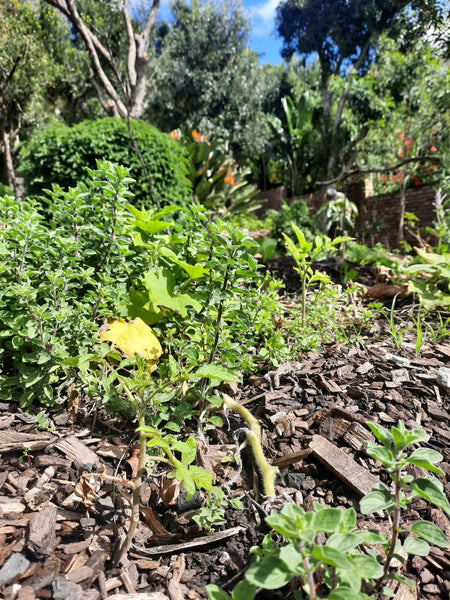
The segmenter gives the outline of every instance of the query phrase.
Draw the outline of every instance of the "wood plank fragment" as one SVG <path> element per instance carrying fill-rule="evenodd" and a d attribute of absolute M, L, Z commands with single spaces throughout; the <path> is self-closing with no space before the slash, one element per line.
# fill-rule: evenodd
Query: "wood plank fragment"
<path fill-rule="evenodd" d="M 129 594 L 125 593 L 125 594 L 121 593 L 112 595 L 108 597 L 108 600 L 170 600 L 168 596 L 167 596 L 161 592 L 152 592 L 150 593 L 139 593 Z"/>
<path fill-rule="evenodd" d="M 7 496 L 0 496 L 0 517 L 2 517 L 14 513 L 22 513 L 25 509 L 25 505 L 17 499 Z"/>
<path fill-rule="evenodd" d="M 2 433 L 0 445 L 0 454 L 15 451 L 20 451 L 26 448 L 34 451 L 45 448 L 57 438 L 47 433 L 43 433 L 37 434 L 20 432 L 6 431 Z"/>
<path fill-rule="evenodd" d="M 359 494 L 362 495 L 369 493 L 374 485 L 380 482 L 379 478 L 370 473 L 369 471 L 360 465 L 350 456 L 346 454 L 340 449 L 323 437 L 315 434 L 309 446 L 314 456 L 350 487 Z"/>
<path fill-rule="evenodd" d="M 74 462 L 77 468 L 86 469 L 93 466 L 97 466 L 99 462 L 98 456 L 84 444 L 72 435 L 71 437 L 64 438 L 57 441 L 54 446 Z"/>
<path fill-rule="evenodd" d="M 276 459 L 272 461 L 272 465 L 280 469 L 284 469 L 293 464 L 302 460 L 311 454 L 311 448 L 307 448 L 302 450 L 301 450 L 287 454 Z"/>
<path fill-rule="evenodd" d="M 0 586 L 5 586 L 12 582 L 18 575 L 22 575 L 27 570 L 31 563 L 26 557 L 21 554 L 17 553 L 13 553 L 7 560 L 0 570 Z"/>
<path fill-rule="evenodd" d="M 148 547 L 143 547 L 132 545 L 134 551 L 130 552 L 130 556 L 136 556 L 139 558 L 142 556 L 153 556 L 161 554 L 168 554 L 186 550 L 186 549 L 210 545 L 216 542 L 236 535 L 244 529 L 240 526 L 218 532 L 208 536 L 203 536 L 178 544 L 169 544 L 160 546 Z"/>

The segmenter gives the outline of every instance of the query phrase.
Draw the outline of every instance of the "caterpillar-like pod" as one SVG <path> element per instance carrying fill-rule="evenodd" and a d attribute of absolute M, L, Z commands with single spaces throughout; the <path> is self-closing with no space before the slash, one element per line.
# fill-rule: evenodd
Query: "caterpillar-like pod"
<path fill-rule="evenodd" d="M 226 394 L 222 394 L 224 405 L 230 409 L 234 410 L 246 421 L 250 428 L 247 432 L 247 438 L 251 446 L 254 458 L 262 478 L 262 485 L 266 496 L 271 497 L 275 497 L 275 479 L 278 473 L 278 469 L 269 464 L 265 458 L 261 442 L 261 429 L 259 421 L 245 408 Z"/>

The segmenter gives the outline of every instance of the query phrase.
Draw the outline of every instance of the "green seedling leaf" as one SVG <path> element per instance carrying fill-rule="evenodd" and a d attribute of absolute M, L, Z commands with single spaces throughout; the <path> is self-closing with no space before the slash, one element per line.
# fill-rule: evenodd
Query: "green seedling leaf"
<path fill-rule="evenodd" d="M 443 457 L 440 453 L 434 450 L 426 448 L 417 448 L 408 458 L 408 463 L 422 467 L 431 472 L 437 473 L 442 475 L 444 474 L 442 470 L 435 466 L 435 463 L 438 463 L 442 461 Z"/>
<path fill-rule="evenodd" d="M 397 573 L 392 573 L 388 575 L 387 574 L 386 579 L 394 580 L 404 584 L 405 585 L 414 592 L 415 587 L 415 583 L 406 577 L 402 576 Z M 394 595 L 392 592 L 392 596 Z"/>
<path fill-rule="evenodd" d="M 429 477 L 430 478 L 416 479 L 412 485 L 412 491 L 418 496 L 425 499 L 432 504 L 443 510 L 446 514 L 450 515 L 450 503 L 442 491 L 440 483 L 437 479 Z"/>
<path fill-rule="evenodd" d="M 238 583 L 233 590 L 231 596 L 232 600 L 253 600 L 256 594 L 257 587 L 245 580 Z"/>
<path fill-rule="evenodd" d="M 197 451 L 197 447 L 195 439 L 191 436 L 184 442 L 180 441 L 176 441 L 173 445 L 173 449 L 177 451 L 181 452 L 182 456 L 181 460 L 184 464 L 188 464 L 192 463 L 195 459 Z"/>
<path fill-rule="evenodd" d="M 416 537 L 411 536 L 405 539 L 403 546 L 403 550 L 409 554 L 420 556 L 427 556 L 430 551 L 430 547 L 428 543 L 424 540 Z"/>
<path fill-rule="evenodd" d="M 312 557 L 328 565 L 339 568 L 344 569 L 351 569 L 352 565 L 351 561 L 341 552 L 332 547 L 326 546 L 321 546 L 315 545 L 311 552 Z"/>
<path fill-rule="evenodd" d="M 236 382 L 240 381 L 240 377 L 232 371 L 218 365 L 208 364 L 199 368 L 194 374 L 198 377 L 207 378 L 215 380 L 232 382 Z"/>
<path fill-rule="evenodd" d="M 391 434 L 387 429 L 380 425 L 376 423 L 372 422 L 367 422 L 367 425 L 371 430 L 375 437 L 385 445 L 389 446 L 393 438 Z"/>
<path fill-rule="evenodd" d="M 211 584 L 206 586 L 206 590 L 207 594 L 209 600 L 230 600 L 230 596 L 216 585 Z"/>
<path fill-rule="evenodd" d="M 351 533 L 335 533 L 329 537 L 326 543 L 327 546 L 334 548 L 342 552 L 347 552 L 352 549 L 359 545 L 361 541 L 357 534 Z"/>
<path fill-rule="evenodd" d="M 354 508 L 349 508 L 343 512 L 343 513 L 340 525 L 340 531 L 343 533 L 347 533 L 353 532 L 356 525 L 357 516 Z"/>
<path fill-rule="evenodd" d="M 387 467 L 391 466 L 394 461 L 394 456 L 391 450 L 384 447 L 368 445 L 366 449 L 367 454 L 371 457 L 377 460 Z"/>
<path fill-rule="evenodd" d="M 328 600 L 369 600 L 369 596 L 368 596 L 361 592 L 356 591 L 348 587 L 341 586 L 340 585 L 338 589 L 332 590 L 328 596 Z"/>
<path fill-rule="evenodd" d="M 394 503 L 390 493 L 388 489 L 384 488 L 376 489 L 365 496 L 361 499 L 360 504 L 360 509 L 362 514 L 369 514 L 377 512 L 392 507 Z"/>
<path fill-rule="evenodd" d="M 332 533 L 336 531 L 342 518 L 343 512 L 341 509 L 335 508 L 326 508 L 319 512 L 315 512 L 312 520 L 312 527 L 317 531 Z"/>
<path fill-rule="evenodd" d="M 361 554 L 352 557 L 352 559 L 356 565 L 356 569 L 361 578 L 373 579 L 377 579 L 383 576 L 383 566 L 373 558 L 369 556 Z"/>
<path fill-rule="evenodd" d="M 289 569 L 292 573 L 296 573 L 298 574 L 304 571 L 303 561 L 303 557 L 295 545 L 291 543 L 281 547 L 279 551 L 278 556 Z"/>
<path fill-rule="evenodd" d="M 418 521 L 411 527 L 411 531 L 420 537 L 433 545 L 444 548 L 450 547 L 450 542 L 446 536 L 439 527 L 428 521 L 422 521 Z"/>
<path fill-rule="evenodd" d="M 280 588 L 289 583 L 294 575 L 281 559 L 273 556 L 269 556 L 263 560 L 251 564 L 247 570 L 245 577 L 252 585 L 266 589 L 272 590 Z"/>

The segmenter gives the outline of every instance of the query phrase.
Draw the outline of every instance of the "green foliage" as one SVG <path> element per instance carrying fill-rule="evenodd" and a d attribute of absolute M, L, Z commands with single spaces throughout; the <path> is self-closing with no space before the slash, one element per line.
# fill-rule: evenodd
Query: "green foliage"
<path fill-rule="evenodd" d="M 172 132 L 173 135 L 181 136 L 181 140 L 184 144 L 189 161 L 189 170 L 188 175 L 194 195 L 199 202 L 207 209 L 208 213 L 227 218 L 236 214 L 247 213 L 257 209 L 261 205 L 254 199 L 259 190 L 253 185 L 248 183 L 247 178 L 249 174 L 249 169 L 240 169 L 231 157 L 221 150 L 220 146 L 217 142 L 208 140 L 194 129 L 193 131 L 182 136 L 177 132 Z"/>
<path fill-rule="evenodd" d="M 266 359 L 271 347 L 271 339 L 276 333 L 271 318 L 282 311 L 276 296 L 276 285 L 262 275 L 253 254 L 258 245 L 245 233 L 218 219 L 208 223 L 203 206 L 193 204 L 190 208 L 181 212 L 173 222 L 165 221 L 165 231 L 154 233 L 157 214 L 134 210 L 136 233 L 133 242 L 155 259 L 152 268 L 144 272 L 130 291 L 129 318 L 140 317 L 148 323 L 155 323 L 178 370 L 187 374 L 200 365 L 220 366 L 235 372 L 244 371 L 255 365 L 255 360 Z M 193 393 L 204 399 L 205 383 L 194 383 Z M 261 354 L 252 356 L 251 349 L 256 347 Z M 168 369 L 169 365 L 163 363 L 159 369 Z M 272 358 L 276 360 L 277 351 L 275 349 Z"/>
<path fill-rule="evenodd" d="M 86 121 L 72 127 L 68 127 L 61 125 L 52 127 L 34 135 L 30 141 L 22 146 L 20 153 L 20 172 L 24 175 L 27 193 L 31 195 L 38 195 L 55 184 L 64 188 L 74 186 L 81 181 L 86 181 L 86 167 L 94 168 L 97 160 L 108 160 L 127 167 L 134 181 L 130 188 L 135 196 L 134 202 L 138 205 L 161 206 L 173 203 L 186 204 L 190 197 L 190 187 L 186 176 L 188 171 L 187 162 L 182 147 L 167 135 L 141 121 L 131 121 L 131 130 L 149 174 L 151 185 L 148 181 L 130 139 L 126 121 L 115 118 L 105 118 L 94 121 Z"/>
<path fill-rule="evenodd" d="M 425 308 L 430 309 L 437 307 L 448 307 L 450 304 L 450 252 L 444 252 L 440 254 L 433 252 L 428 252 L 419 248 L 414 248 L 422 262 L 411 265 L 405 269 L 406 272 L 415 276 L 410 282 L 408 287 L 409 291 L 418 295 L 420 302 Z"/>
<path fill-rule="evenodd" d="M 350 262 L 361 265 L 383 266 L 397 270 L 399 269 L 399 259 L 397 260 L 380 242 L 371 248 L 353 241 L 348 241 L 346 244 L 344 258 Z"/>
<path fill-rule="evenodd" d="M 242 164 L 263 149 L 266 129 L 260 116 L 267 91 L 276 89 L 276 82 L 269 78 L 261 78 L 257 54 L 248 48 L 248 23 L 240 3 L 221 3 L 201 0 L 191 3 L 182 0 L 178 0 L 172 4 L 172 22 L 161 22 L 156 37 L 158 59 L 154 66 L 155 84 L 150 93 L 147 115 L 149 121 L 156 124 L 164 131 L 176 129 L 196 129 L 217 140 Z"/>
<path fill-rule="evenodd" d="M 428 556 L 431 544 L 445 548 L 450 547 L 450 542 L 442 531 L 431 522 L 420 520 L 407 529 L 401 526 L 401 511 L 407 509 L 412 500 L 421 497 L 450 515 L 450 506 L 439 480 L 432 476 L 416 479 L 404 471 L 408 466 L 417 465 L 431 473 L 443 475 L 443 471 L 435 465 L 443 459 L 439 453 L 431 449 L 414 446 L 427 438 L 423 430 L 407 430 L 401 421 L 390 431 L 375 423 L 367 423 L 380 444 L 368 443 L 367 454 L 383 463 L 392 485 L 377 484 L 361 501 L 361 513 L 385 512 L 391 526 L 389 535 L 375 531 L 358 530 L 356 524 L 356 511 L 352 509 L 326 508 L 316 502 L 312 511 L 307 512 L 296 504 L 285 504 L 281 511 L 273 510 L 266 521 L 273 532 L 265 537 L 260 547 L 253 547 L 250 551 L 254 558 L 245 574 L 245 581 L 237 585 L 230 598 L 253 598 L 258 588 L 276 590 L 292 584 L 301 598 L 317 599 L 317 587 L 326 590 L 328 599 L 364 600 L 388 596 L 392 593 L 386 585 L 389 580 L 398 580 L 413 589 L 414 584 L 391 566 L 393 558 L 405 563 L 404 555 Z M 209 600 L 222 600 L 230 597 L 214 585 L 209 585 L 207 591 Z M 275 534 L 281 535 L 282 543 L 277 543 Z M 245 596 L 240 593 L 245 589 Z"/>
<path fill-rule="evenodd" d="M 296 196 L 304 190 L 304 185 L 300 178 L 300 171 L 305 152 L 305 148 L 309 141 L 312 129 L 313 104 L 309 95 L 305 94 L 295 105 L 291 97 L 285 97 L 281 99 L 286 125 L 276 115 L 268 114 L 267 119 L 273 138 L 272 142 L 274 154 L 279 155 L 284 166 L 285 174 L 285 180 L 290 196 Z"/>
<path fill-rule="evenodd" d="M 315 283 L 323 284 L 330 283 L 330 278 L 325 274 L 319 271 L 314 271 L 312 268 L 313 261 L 324 257 L 332 251 L 336 251 L 337 247 L 351 239 L 345 236 L 337 237 L 332 240 L 325 236 L 317 235 L 312 241 L 308 241 L 302 231 L 292 222 L 292 227 L 297 239 L 297 244 L 287 235 L 283 234 L 288 252 L 294 258 L 296 265 L 295 270 L 299 273 L 301 282 L 301 310 L 302 324 L 305 324 L 306 318 L 306 298 L 309 288 Z"/>
<path fill-rule="evenodd" d="M 292 222 L 302 230 L 307 239 L 311 239 L 321 231 L 316 220 L 310 216 L 309 208 L 304 200 L 298 199 L 289 204 L 284 202 L 281 210 L 269 210 L 267 215 L 271 220 L 272 223 L 270 233 L 270 237 L 276 239 L 280 250 L 284 247 L 284 240 L 283 233 L 290 237 L 295 235 L 292 228 Z"/>
<path fill-rule="evenodd" d="M 66 192 L 57 186 L 41 201 L 47 204 L 47 219 L 41 213 L 41 203 L 33 200 L 17 201 L 10 197 L 0 198 L 0 252 L 2 256 L 2 266 L 0 270 L 0 327 L 2 368 L 0 394 L 2 399 L 16 399 L 24 409 L 36 401 L 40 405 L 51 405 L 59 401 L 59 392 L 73 375 L 69 358 L 86 353 L 92 346 L 92 340 L 99 316 L 106 317 L 121 311 L 125 291 L 141 262 L 135 253 L 129 250 L 126 238 L 129 218 L 123 206 L 130 196 L 128 186 L 131 182 L 125 169 L 104 162 L 98 164 L 98 169 L 89 173 L 89 180 Z"/>

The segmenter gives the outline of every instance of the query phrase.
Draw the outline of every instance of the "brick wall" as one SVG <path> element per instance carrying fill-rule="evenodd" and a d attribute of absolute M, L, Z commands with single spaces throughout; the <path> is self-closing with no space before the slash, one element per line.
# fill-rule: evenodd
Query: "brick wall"
<path fill-rule="evenodd" d="M 388 248 L 395 248 L 397 244 L 397 234 L 400 216 L 400 193 L 396 192 L 364 198 L 360 193 L 352 196 L 349 189 L 348 194 L 350 199 L 355 202 L 359 210 L 359 214 L 357 222 L 358 241 L 370 245 L 380 242 Z M 416 228 L 422 230 L 426 227 L 430 227 L 436 219 L 435 202 L 435 191 L 430 185 L 406 190 L 406 212 L 412 213 L 417 217 Z M 417 243 L 416 239 L 405 229 L 405 240 L 410 243 Z"/>
<path fill-rule="evenodd" d="M 400 214 L 400 195 L 398 191 L 387 194 L 372 196 L 372 190 L 369 181 L 359 183 L 351 183 L 346 186 L 345 192 L 348 198 L 357 205 L 359 213 L 355 236 L 359 242 L 372 246 L 379 241 L 388 248 L 397 248 L 397 236 Z M 416 227 L 422 230 L 426 227 L 430 227 L 436 219 L 435 202 L 435 191 L 430 185 L 406 190 L 406 211 L 415 214 L 418 219 Z M 290 204 L 293 199 L 286 199 L 286 191 L 284 187 L 274 189 L 260 193 L 259 197 L 265 200 L 264 206 L 256 212 L 258 216 L 263 217 L 269 208 L 280 209 L 284 200 Z M 323 194 L 319 192 L 298 197 L 307 202 L 313 215 L 324 202 Z M 410 243 L 417 243 L 416 239 L 405 230 L 405 239 Z"/>

